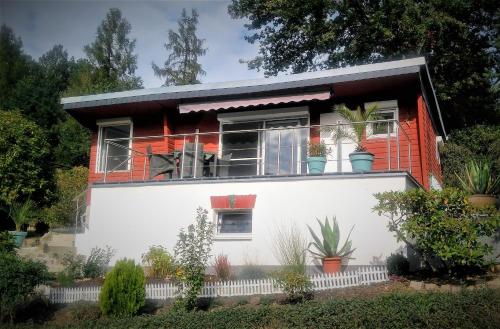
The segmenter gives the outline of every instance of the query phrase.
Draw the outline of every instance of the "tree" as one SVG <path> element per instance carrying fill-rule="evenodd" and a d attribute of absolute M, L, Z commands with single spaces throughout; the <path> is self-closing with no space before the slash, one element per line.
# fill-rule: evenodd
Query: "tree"
<path fill-rule="evenodd" d="M 167 33 L 169 42 L 164 44 L 165 49 L 170 53 L 162 68 L 153 63 L 152 65 L 155 75 L 161 78 L 165 78 L 165 85 L 177 85 L 196 84 L 201 82 L 197 79 L 199 75 L 204 75 L 205 73 L 198 61 L 198 57 L 202 56 L 206 53 L 207 49 L 203 47 L 205 39 L 199 39 L 196 34 L 196 27 L 198 23 L 198 19 L 199 15 L 195 9 L 192 10 L 191 16 L 188 16 L 185 9 L 183 9 L 181 17 L 178 21 L 178 33 L 171 30 Z"/>
<path fill-rule="evenodd" d="M 492 0 L 474 1 L 457 1 L 431 0 L 423 1 L 401 0 L 377 1 L 341 1 L 319 0 L 307 1 L 285 0 L 233 0 L 228 9 L 233 18 L 246 18 L 251 21 L 244 26 L 252 33 L 244 37 L 251 43 L 260 42 L 260 55 L 248 61 L 248 67 L 252 69 L 263 69 L 266 75 L 275 75 L 284 71 L 300 72 L 426 55 L 433 80 L 448 128 L 455 128 L 482 122 L 498 122 L 500 117 L 494 90 L 498 83 L 497 77 L 499 52 L 495 45 L 498 41 L 497 28 L 498 21 L 497 2 Z"/>
<path fill-rule="evenodd" d="M 8 112 L 0 110 L 0 203 L 9 205 L 16 200 L 24 200 L 31 196 L 33 200 L 40 204 L 46 203 L 50 200 L 53 172 L 48 160 L 50 153 L 50 146 L 43 130 L 34 123 L 26 119 L 18 112 Z"/>
<path fill-rule="evenodd" d="M 56 128 L 57 132 L 58 144 L 54 150 L 55 161 L 57 165 L 62 167 L 79 166 L 87 166 L 89 163 L 90 141 L 90 131 L 77 122 L 74 118 L 68 117 L 65 121 L 61 122 Z"/>
<path fill-rule="evenodd" d="M 93 43 L 84 47 L 84 50 L 87 55 L 88 59 L 94 70 L 93 73 L 99 81 L 108 82 L 104 91 L 117 91 L 142 87 L 142 80 L 134 75 L 137 65 L 137 55 L 133 54 L 135 46 L 136 40 L 129 39 L 128 35 L 131 30 L 131 25 L 122 15 L 121 11 L 116 8 L 111 8 L 97 30 L 97 37 Z"/>

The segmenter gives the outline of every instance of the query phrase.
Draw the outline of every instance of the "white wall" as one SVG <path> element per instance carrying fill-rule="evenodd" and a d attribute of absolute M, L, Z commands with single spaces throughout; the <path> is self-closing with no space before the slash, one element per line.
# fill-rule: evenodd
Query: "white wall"
<path fill-rule="evenodd" d="M 89 227 L 85 234 L 76 235 L 76 247 L 80 253 L 87 254 L 92 247 L 109 245 L 118 250 L 114 260 L 124 257 L 134 258 L 140 261 L 140 256 L 152 245 L 163 245 L 172 250 L 180 229 L 194 222 L 197 206 L 209 209 L 211 214 L 210 195 L 240 195 L 257 194 L 253 217 L 252 239 L 248 241 L 215 241 L 213 254 L 223 253 L 228 255 L 232 265 L 240 265 L 250 260 L 261 265 L 271 265 L 278 264 L 272 252 L 273 230 L 279 223 L 295 222 L 309 239 L 306 223 L 317 229 L 316 217 L 323 219 L 327 216 L 336 215 L 340 226 L 342 243 L 352 225 L 356 225 L 351 237 L 356 250 L 349 264 L 370 264 L 375 256 L 383 259 L 400 247 L 393 235 L 387 231 L 387 222 L 385 218 L 381 217 L 371 211 L 376 202 L 373 193 L 391 190 L 403 190 L 413 185 L 405 174 L 396 174 L 389 176 L 380 174 L 373 175 L 341 177 L 327 176 L 301 178 L 279 179 L 272 181 L 261 180 L 228 182 L 165 184 L 165 185 L 96 187 L 92 188 Z"/>

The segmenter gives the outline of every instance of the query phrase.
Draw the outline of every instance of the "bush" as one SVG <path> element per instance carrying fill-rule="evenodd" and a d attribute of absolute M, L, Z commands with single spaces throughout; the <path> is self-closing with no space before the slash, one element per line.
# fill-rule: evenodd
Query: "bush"
<path fill-rule="evenodd" d="M 125 319 L 104 319 L 77 324 L 71 327 L 78 328 L 134 329 L 139 328 L 172 328 L 195 329 L 207 328 L 216 329 L 236 328 L 240 329 L 259 328 L 287 329 L 304 328 L 326 329 L 333 328 L 353 329 L 358 328 L 372 328 L 401 329 L 405 328 L 424 329 L 458 328 L 465 329 L 495 329 L 500 327 L 500 317 L 498 313 L 500 306 L 500 290 L 475 290 L 457 294 L 445 293 L 394 293 L 372 298 L 358 298 L 350 299 L 336 298 L 323 302 L 310 302 L 294 305 L 275 305 L 251 307 L 224 308 L 207 312 L 172 311 L 158 316 L 144 316 Z"/>
<path fill-rule="evenodd" d="M 101 311 L 99 307 L 96 303 L 84 301 L 80 301 L 72 303 L 68 307 L 68 311 L 71 317 L 72 321 L 82 321 L 95 320 L 101 318 Z"/>
<path fill-rule="evenodd" d="M 161 246 L 151 246 L 146 254 L 142 254 L 142 260 L 143 264 L 147 266 L 146 271 L 147 277 L 154 278 L 159 278 L 163 279 L 172 275 L 175 273 L 175 268 L 173 259 L 167 249 Z"/>
<path fill-rule="evenodd" d="M 21 306 L 33 292 L 35 287 L 48 281 L 51 277 L 45 264 L 21 258 L 14 253 L 0 252 L 0 321 L 2 321 L 8 316 L 12 322 L 17 307 Z"/>
<path fill-rule="evenodd" d="M 97 247 L 94 247 L 91 251 L 88 257 L 81 255 L 68 254 L 64 256 L 63 263 L 66 267 L 60 276 L 58 276 L 58 280 L 62 285 L 67 284 L 77 279 L 88 278 L 94 278 L 103 277 L 106 272 L 109 263 L 116 251 L 107 245 L 105 249 Z"/>
<path fill-rule="evenodd" d="M 217 280 L 222 281 L 226 281 L 231 279 L 233 275 L 231 265 L 228 259 L 228 255 L 219 254 L 215 259 L 213 265 L 215 272 L 216 272 Z"/>
<path fill-rule="evenodd" d="M 5 231 L 1 232 L 0 233 L 0 253 L 13 253 L 17 248 L 14 238 L 9 232 Z"/>
<path fill-rule="evenodd" d="M 179 288 L 182 298 L 177 301 L 189 310 L 196 308 L 196 299 L 204 284 L 205 271 L 210 254 L 212 245 L 213 233 L 214 232 L 213 225 L 208 219 L 208 211 L 201 208 L 197 208 L 196 225 L 190 224 L 187 229 L 187 232 L 182 228 L 179 234 L 179 238 L 174 249 L 176 262 L 179 266 L 177 273 Z"/>
<path fill-rule="evenodd" d="M 274 276 L 277 282 L 277 285 L 282 288 L 283 292 L 287 295 L 286 302 L 291 303 L 297 303 L 312 299 L 313 297 L 312 284 L 308 276 L 304 273 L 302 273 L 294 268 L 289 267 L 285 267 L 285 268 L 275 273 Z"/>
<path fill-rule="evenodd" d="M 475 209 L 468 204 L 466 195 L 458 190 L 449 188 L 441 191 L 426 191 L 422 189 L 416 189 L 404 192 L 388 192 L 376 194 L 379 203 L 373 208 L 381 215 L 385 215 L 389 220 L 389 230 L 395 233 L 398 240 L 403 241 L 422 257 L 428 266 L 437 272 L 437 268 L 429 261 L 436 256 L 441 260 L 444 267 L 455 274 L 464 275 L 467 271 L 487 265 L 485 257 L 493 252 L 491 247 L 482 238 L 492 236 L 498 228 L 500 219 L 497 209 Z"/>
<path fill-rule="evenodd" d="M 410 266 L 408 259 L 404 256 L 400 254 L 391 254 L 387 259 L 387 267 L 389 275 L 405 275 L 409 273 L 409 264 Z"/>
<path fill-rule="evenodd" d="M 145 305 L 145 280 L 144 273 L 141 267 L 132 260 L 123 259 L 117 262 L 113 269 L 107 274 L 99 296 L 99 303 L 101 311 L 104 315 L 125 316 L 130 316 L 136 314 L 141 307 Z"/>

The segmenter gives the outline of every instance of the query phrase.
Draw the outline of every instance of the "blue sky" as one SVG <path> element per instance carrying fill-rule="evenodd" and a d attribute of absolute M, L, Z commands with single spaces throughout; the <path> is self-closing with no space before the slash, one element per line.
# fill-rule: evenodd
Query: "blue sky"
<path fill-rule="evenodd" d="M 37 58 L 57 44 L 62 44 L 71 56 L 77 58 L 84 57 L 83 47 L 94 40 L 97 28 L 108 10 L 113 7 L 120 8 L 124 16 L 132 24 L 131 38 L 137 38 L 136 52 L 139 56 L 136 74 L 142 77 L 146 88 L 161 86 L 162 81 L 154 76 L 151 66 L 152 61 L 160 65 L 165 61 L 167 53 L 163 46 L 169 29 L 177 30 L 177 21 L 184 7 L 190 12 L 195 7 L 199 13 L 198 37 L 204 38 L 208 52 L 200 61 L 207 74 L 201 78 L 202 83 L 263 77 L 262 73 L 248 70 L 245 64 L 240 64 L 237 60 L 253 58 L 258 52 L 257 45 L 251 45 L 242 38 L 245 33 L 244 20 L 233 20 L 227 12 L 228 1 L 211 0 L 201 1 L 88 1 L 70 0 L 48 1 L 0 0 L 0 23 L 4 23 L 11 27 L 17 35 L 22 38 L 25 53 Z"/>

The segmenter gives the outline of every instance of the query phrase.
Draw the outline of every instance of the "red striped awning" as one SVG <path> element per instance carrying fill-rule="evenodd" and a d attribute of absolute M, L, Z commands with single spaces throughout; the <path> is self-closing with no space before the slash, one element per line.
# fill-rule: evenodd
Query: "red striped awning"
<path fill-rule="evenodd" d="M 247 107 L 263 105 L 271 105 L 295 103 L 304 101 L 319 100 L 326 100 L 330 98 L 330 91 L 322 91 L 318 92 L 304 93 L 301 94 L 265 97 L 230 100 L 196 103 L 188 103 L 180 104 L 179 107 L 180 113 L 184 113 L 205 111 Z"/>

